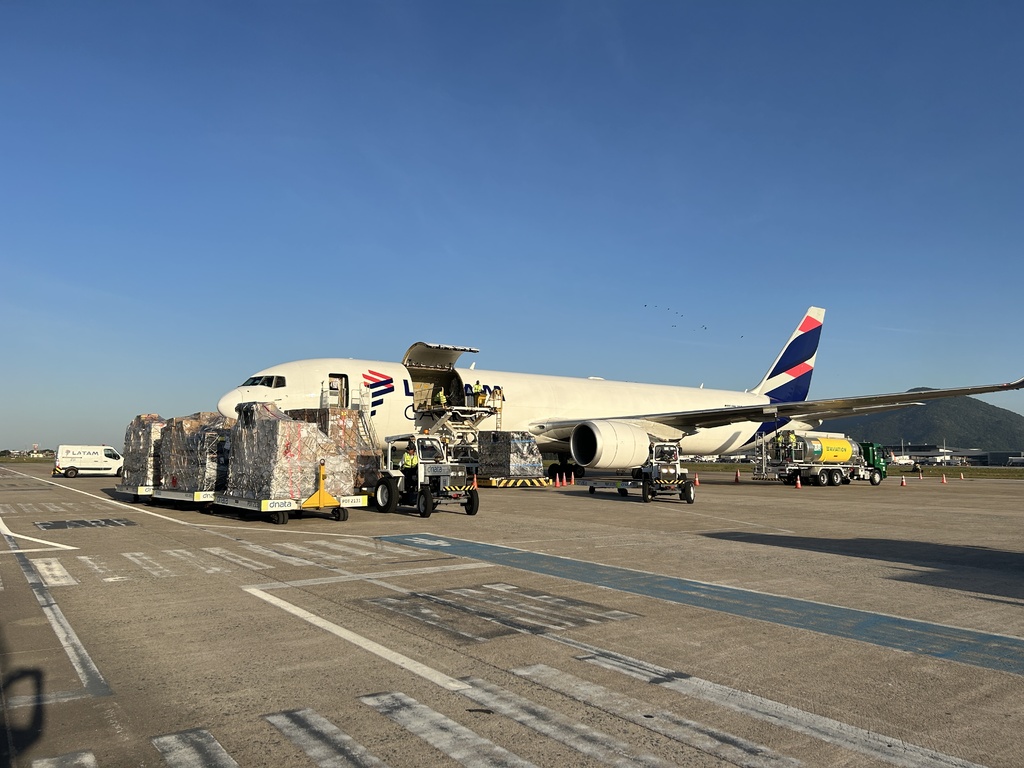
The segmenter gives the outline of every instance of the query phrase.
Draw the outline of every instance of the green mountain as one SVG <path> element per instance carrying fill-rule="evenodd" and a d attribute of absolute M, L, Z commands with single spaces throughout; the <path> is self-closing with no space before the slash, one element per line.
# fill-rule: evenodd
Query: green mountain
<path fill-rule="evenodd" d="M 844 433 L 858 440 L 876 442 L 889 445 L 898 445 L 903 441 L 907 443 L 944 445 L 964 449 L 975 448 L 987 451 L 1024 451 L 1024 416 L 986 403 L 971 397 L 959 397 L 930 401 L 925 404 L 872 415 L 856 416 L 829 420 L 823 423 L 821 430 Z"/>

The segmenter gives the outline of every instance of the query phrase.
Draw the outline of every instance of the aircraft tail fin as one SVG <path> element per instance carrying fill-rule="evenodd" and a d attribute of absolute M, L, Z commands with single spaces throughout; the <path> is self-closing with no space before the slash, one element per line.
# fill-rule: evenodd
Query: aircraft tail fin
<path fill-rule="evenodd" d="M 765 376 L 751 392 L 767 396 L 776 402 L 794 402 L 806 400 L 808 394 L 821 332 L 825 310 L 817 307 L 810 307 L 802 320 Z"/>

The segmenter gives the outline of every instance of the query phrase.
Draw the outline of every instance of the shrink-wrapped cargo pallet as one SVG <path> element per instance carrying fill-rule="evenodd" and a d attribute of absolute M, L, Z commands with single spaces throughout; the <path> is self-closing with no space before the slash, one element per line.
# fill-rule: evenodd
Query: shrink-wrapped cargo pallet
<path fill-rule="evenodd" d="M 542 457 L 534 437 L 527 431 L 481 431 L 479 435 L 479 473 L 485 477 L 543 477 Z"/>
<path fill-rule="evenodd" d="M 132 487 L 159 486 L 161 478 L 161 471 L 159 451 L 161 435 L 166 420 L 155 414 L 140 414 L 126 427 L 123 475 L 123 485 Z"/>
<path fill-rule="evenodd" d="M 248 499 L 287 499 L 304 500 L 317 491 L 320 461 L 324 461 L 326 473 L 325 488 L 333 497 L 353 495 L 357 470 L 362 464 L 375 459 L 361 447 L 355 422 L 349 423 L 355 412 L 331 407 L 323 417 L 328 432 L 322 431 L 316 423 L 293 419 L 269 403 L 247 403 L 239 406 L 239 418 L 232 429 L 227 495 Z"/>
<path fill-rule="evenodd" d="M 218 413 L 200 412 L 189 416 L 172 418 L 166 422 L 160 438 L 161 487 L 166 490 L 195 491 L 223 491 L 227 489 L 228 477 L 228 447 L 231 429 L 236 419 L 227 418 Z"/>

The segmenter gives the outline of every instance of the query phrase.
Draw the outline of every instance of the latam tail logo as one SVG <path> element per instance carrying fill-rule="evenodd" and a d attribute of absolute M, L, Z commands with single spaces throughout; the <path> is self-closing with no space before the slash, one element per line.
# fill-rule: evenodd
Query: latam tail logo
<path fill-rule="evenodd" d="M 794 402 L 806 400 L 809 390 L 822 328 L 822 311 L 812 311 L 807 314 L 796 330 L 765 380 L 762 392 L 775 402 Z"/>
<path fill-rule="evenodd" d="M 393 378 L 385 374 L 370 370 L 363 374 L 364 384 L 370 389 L 371 397 L 371 407 L 370 416 L 375 415 L 377 407 L 383 404 L 385 395 L 394 391 L 394 383 Z"/>

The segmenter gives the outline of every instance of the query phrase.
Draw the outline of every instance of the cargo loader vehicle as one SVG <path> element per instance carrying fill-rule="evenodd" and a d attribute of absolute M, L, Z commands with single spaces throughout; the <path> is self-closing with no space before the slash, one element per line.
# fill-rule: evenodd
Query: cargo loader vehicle
<path fill-rule="evenodd" d="M 846 436 L 796 432 L 788 430 L 779 432 L 767 439 L 757 440 L 755 447 L 755 479 L 777 479 L 787 485 L 804 484 L 822 486 L 836 486 L 848 484 L 855 480 L 866 480 L 876 487 L 887 475 L 886 451 L 881 444 L 855 441 Z"/>
<path fill-rule="evenodd" d="M 639 489 L 643 503 L 648 503 L 661 494 L 678 494 L 680 500 L 690 504 L 695 503 L 695 484 L 688 479 L 688 470 L 680 465 L 678 444 L 674 442 L 655 442 L 651 444 L 648 460 L 641 466 L 631 470 L 631 480 L 612 480 L 588 479 L 584 484 L 589 486 L 589 493 L 594 494 L 597 488 L 616 488 L 619 496 L 628 496 L 629 489 Z"/>

